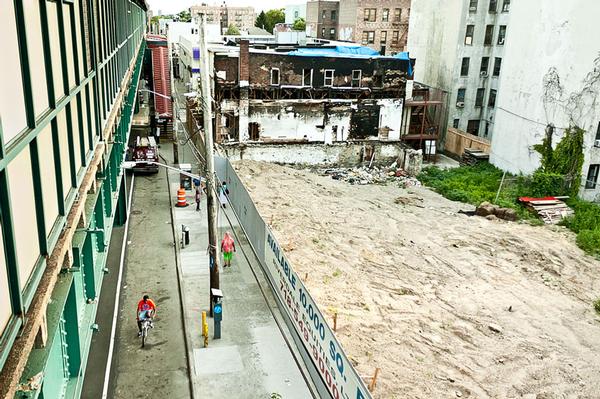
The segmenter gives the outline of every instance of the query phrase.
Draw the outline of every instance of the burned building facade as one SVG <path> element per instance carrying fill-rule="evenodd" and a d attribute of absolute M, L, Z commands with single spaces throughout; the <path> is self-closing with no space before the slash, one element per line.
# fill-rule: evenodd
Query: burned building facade
<path fill-rule="evenodd" d="M 213 53 L 215 76 L 214 88 L 216 141 L 221 142 L 316 142 L 328 144 L 335 142 L 370 139 L 394 141 L 400 140 L 401 126 L 406 84 L 412 73 L 412 64 L 406 55 L 384 57 L 366 48 L 358 47 L 305 48 L 291 49 L 281 52 L 276 49 L 259 49 L 250 47 L 244 40 L 236 51 L 218 50 Z"/>

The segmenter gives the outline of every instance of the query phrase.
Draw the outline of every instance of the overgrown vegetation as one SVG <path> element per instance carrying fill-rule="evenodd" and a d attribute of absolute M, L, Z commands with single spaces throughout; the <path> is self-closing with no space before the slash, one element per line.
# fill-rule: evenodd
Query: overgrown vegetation
<path fill-rule="evenodd" d="M 516 209 L 521 217 L 527 217 L 527 213 L 523 207 L 518 204 L 517 200 L 518 196 L 532 195 L 525 186 L 525 178 L 506 174 L 507 182 L 501 191 L 497 202 L 495 200 L 503 175 L 503 171 L 488 163 L 481 163 L 474 166 L 466 166 L 445 170 L 434 167 L 424 168 L 419 178 L 423 184 L 433 188 L 445 197 L 452 200 L 469 203 L 476 206 L 485 201 L 495 203 L 500 206 Z"/>
<path fill-rule="evenodd" d="M 591 255 L 600 256 L 600 207 L 596 204 L 576 199 L 569 201 L 569 205 L 576 212 L 573 216 L 566 219 L 561 223 L 577 234 L 577 242 L 578 246 Z"/>
<path fill-rule="evenodd" d="M 599 298 L 595 301 L 594 301 L 593 305 L 595 310 L 600 314 L 600 298 Z"/>

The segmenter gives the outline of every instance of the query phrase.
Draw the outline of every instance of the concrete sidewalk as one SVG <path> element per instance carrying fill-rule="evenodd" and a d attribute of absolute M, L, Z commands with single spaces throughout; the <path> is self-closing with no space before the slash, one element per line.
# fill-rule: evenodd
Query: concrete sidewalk
<path fill-rule="evenodd" d="M 200 212 L 195 211 L 194 193 L 188 190 L 187 195 L 189 206 L 185 208 L 173 208 L 176 229 L 180 232 L 182 223 L 190 228 L 190 245 L 180 249 L 180 259 L 183 277 L 183 289 L 187 308 L 185 316 L 192 348 L 194 364 L 193 377 L 195 390 L 199 397 L 224 398 L 269 398 L 276 393 L 287 399 L 293 398 L 306 399 L 312 396 L 272 314 L 270 308 L 278 315 L 279 310 L 262 274 L 258 272 L 258 279 L 265 290 L 266 300 L 261 291 L 250 266 L 243 255 L 242 250 L 250 251 L 248 244 L 235 242 L 237 249 L 231 267 L 220 271 L 220 285 L 224 295 L 223 306 L 222 339 L 213 340 L 213 321 L 209 317 L 209 347 L 204 349 L 201 331 L 201 311 L 209 309 L 209 271 L 207 250 L 208 238 L 206 199 L 203 194 Z M 171 194 L 174 199 L 179 186 L 179 174 L 170 171 Z M 220 237 L 230 229 L 221 208 L 219 218 Z M 231 220 L 236 220 L 228 207 Z"/>

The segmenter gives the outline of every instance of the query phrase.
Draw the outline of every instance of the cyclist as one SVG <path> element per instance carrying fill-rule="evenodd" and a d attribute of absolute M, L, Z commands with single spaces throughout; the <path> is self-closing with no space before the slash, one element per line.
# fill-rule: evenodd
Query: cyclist
<path fill-rule="evenodd" d="M 138 302 L 137 309 L 137 314 L 138 336 L 141 336 L 141 331 L 142 321 L 148 318 L 152 319 L 155 315 L 156 311 L 156 306 L 154 302 L 150 299 L 148 295 L 144 295 L 142 299 Z"/>

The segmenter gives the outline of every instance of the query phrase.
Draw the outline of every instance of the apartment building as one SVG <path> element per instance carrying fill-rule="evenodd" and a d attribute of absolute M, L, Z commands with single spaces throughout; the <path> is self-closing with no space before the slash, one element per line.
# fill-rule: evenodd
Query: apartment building
<path fill-rule="evenodd" d="M 256 14 L 253 7 L 237 7 L 227 6 L 225 2 L 219 6 L 201 5 L 191 6 L 190 11 L 192 18 L 197 17 L 202 14 L 206 15 L 206 20 L 208 24 L 221 23 L 221 29 L 227 29 L 228 26 L 235 25 L 238 29 L 246 31 L 254 26 L 256 18 Z"/>
<path fill-rule="evenodd" d="M 320 38 L 322 39 L 335 40 L 337 39 L 338 29 L 339 9 L 340 3 L 339 1 L 331 1 L 313 0 L 306 3 L 306 33 L 308 37 Z"/>
<path fill-rule="evenodd" d="M 306 11 L 307 7 L 306 2 L 301 4 L 286 5 L 285 10 L 285 24 L 293 24 L 296 20 L 301 18 L 306 20 Z"/>
<path fill-rule="evenodd" d="M 553 144 L 559 143 L 569 127 L 576 126 L 584 130 L 583 147 L 584 160 L 581 172 L 582 177 L 578 196 L 586 200 L 600 202 L 600 43 L 597 39 L 598 35 L 597 17 L 600 13 L 600 2 L 593 1 L 577 2 L 567 2 L 559 0 L 545 0 L 540 2 L 515 1 L 511 7 L 510 31 L 507 37 L 499 91 L 496 100 L 496 114 L 494 120 L 490 160 L 496 166 L 514 173 L 533 173 L 540 165 L 540 156 L 532 147 L 541 143 L 546 134 L 551 134 Z"/>
<path fill-rule="evenodd" d="M 405 50 L 407 42 L 411 4 L 411 0 L 340 0 L 339 10 L 338 40 L 353 41 L 376 50 L 385 55 L 392 55 Z"/>
<path fill-rule="evenodd" d="M 0 18 L 1 46 L 4 58 L 0 66 L 0 315 L 0 398 L 80 398 L 92 339 L 113 227 L 125 223 L 127 200 L 122 163 L 128 140 L 145 50 L 146 2 L 123 0 L 108 1 L 4 1 Z"/>
<path fill-rule="evenodd" d="M 415 74 L 415 80 L 449 91 L 448 125 L 475 135 L 490 137 L 499 89 L 499 85 L 509 24 L 511 0 L 464 0 L 456 2 L 437 1 L 423 2 L 415 2 L 410 22 L 411 35 L 408 44 L 408 49 L 419 61 Z"/>

